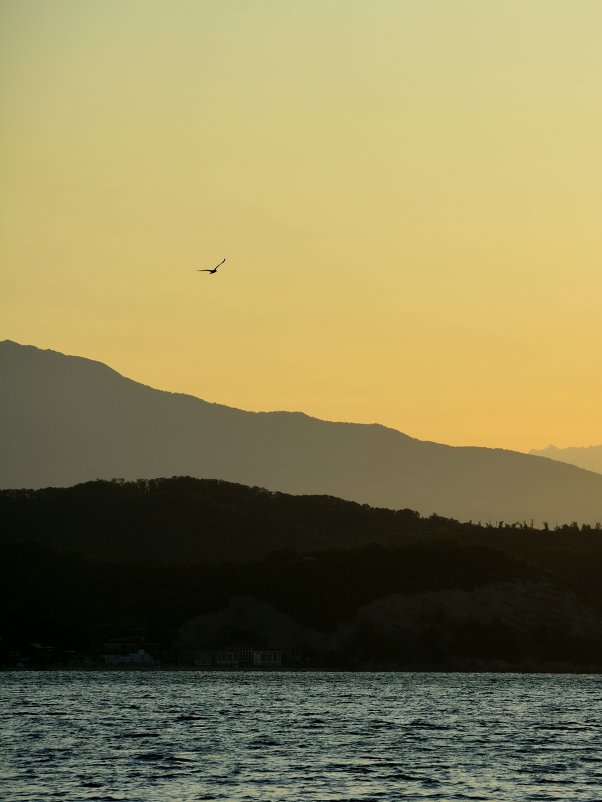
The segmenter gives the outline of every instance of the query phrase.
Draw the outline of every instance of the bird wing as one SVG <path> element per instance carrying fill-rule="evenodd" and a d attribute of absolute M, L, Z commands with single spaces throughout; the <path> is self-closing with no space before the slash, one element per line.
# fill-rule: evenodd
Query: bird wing
<path fill-rule="evenodd" d="M 196 272 L 215 272 L 219 266 L 220 266 L 226 261 L 225 257 L 219 264 L 212 269 L 196 269 Z"/>

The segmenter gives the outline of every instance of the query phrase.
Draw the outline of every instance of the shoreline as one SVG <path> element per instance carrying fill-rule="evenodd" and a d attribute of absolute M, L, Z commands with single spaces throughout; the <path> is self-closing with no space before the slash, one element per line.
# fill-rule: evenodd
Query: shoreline
<path fill-rule="evenodd" d="M 0 673 L 152 673 L 247 674 L 356 674 L 364 673 L 377 674 L 448 674 L 553 675 L 602 675 L 602 666 L 596 665 L 573 666 L 559 663 L 538 666 L 530 665 L 497 665 L 493 664 L 461 667 L 455 666 L 364 666 L 360 667 L 328 666 L 260 668 L 244 666 L 238 667 L 211 667 L 174 665 L 170 664 L 147 666 L 107 666 L 99 665 L 77 666 L 56 665 L 50 666 L 0 666 Z"/>

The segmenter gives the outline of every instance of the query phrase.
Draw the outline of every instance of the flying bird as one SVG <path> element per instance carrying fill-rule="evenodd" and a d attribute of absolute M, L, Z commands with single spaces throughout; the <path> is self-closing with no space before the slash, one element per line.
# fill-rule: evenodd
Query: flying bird
<path fill-rule="evenodd" d="M 197 272 L 209 272 L 210 274 L 214 274 L 216 273 L 218 268 L 226 261 L 225 257 L 218 265 L 211 269 L 197 269 L 196 273 Z"/>

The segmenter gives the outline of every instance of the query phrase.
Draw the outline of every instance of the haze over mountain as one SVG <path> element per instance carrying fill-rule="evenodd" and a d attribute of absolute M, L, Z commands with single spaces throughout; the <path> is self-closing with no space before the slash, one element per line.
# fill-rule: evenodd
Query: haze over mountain
<path fill-rule="evenodd" d="M 411 508 L 423 514 L 436 513 L 464 520 L 578 522 L 593 523 L 602 520 L 602 476 L 575 467 L 532 455 L 496 449 L 454 447 L 418 440 L 380 425 L 325 422 L 298 412 L 248 412 L 208 402 L 190 396 L 160 391 L 129 380 L 102 363 L 7 341 L 0 343 L 0 432 L 3 454 L 0 469 L 1 488 L 65 486 L 92 479 L 121 477 L 131 479 L 178 475 L 222 479 L 297 494 L 327 494 L 380 507 Z"/>
<path fill-rule="evenodd" d="M 602 474 L 602 445 L 595 445 L 584 447 L 574 447 L 558 448 L 554 445 L 550 445 L 546 448 L 541 450 L 531 449 L 530 454 L 544 457 L 573 465 Z"/>

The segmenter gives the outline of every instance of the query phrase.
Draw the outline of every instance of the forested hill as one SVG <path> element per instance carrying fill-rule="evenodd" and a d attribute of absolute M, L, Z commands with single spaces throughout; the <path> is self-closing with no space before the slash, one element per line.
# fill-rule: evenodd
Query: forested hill
<path fill-rule="evenodd" d="M 532 528 L 528 522 L 503 523 L 495 527 L 434 516 L 424 518 L 414 511 L 374 508 L 328 496 L 297 496 L 216 480 L 199 480 L 187 476 L 130 482 L 97 480 L 67 488 L 0 491 L 0 512 L 4 540 L 41 541 L 68 550 L 107 560 L 150 560 L 193 563 L 198 561 L 257 560 L 279 551 L 309 552 L 330 549 L 352 549 L 373 543 L 390 547 L 442 539 L 489 547 L 545 565 L 571 563 L 571 553 L 602 554 L 602 533 L 599 528 L 569 524 L 552 530 Z"/>
<path fill-rule="evenodd" d="M 372 542 L 397 546 L 421 533 L 448 533 L 463 528 L 457 521 L 436 517 L 424 518 L 412 510 L 378 509 L 328 496 L 295 496 L 218 480 L 201 480 L 186 476 L 130 482 L 97 480 L 67 488 L 0 491 L 0 511 L 5 539 L 37 540 L 104 559 L 119 560 L 159 560 L 169 562 L 196 562 L 202 560 L 237 560 L 260 559 L 272 552 L 284 550 L 307 551 L 338 548 L 350 548 Z"/>
<path fill-rule="evenodd" d="M 97 481 L 66 488 L 0 491 L 0 604 L 4 612 L 0 637 L 0 663 L 11 664 L 11 652 L 37 666 L 45 658 L 55 665 L 70 659 L 101 661 L 104 651 L 144 648 L 167 663 L 192 659 L 198 651 L 234 647 L 296 650 L 313 666 L 382 667 L 495 668 L 499 660 L 508 668 L 581 670 L 602 664 L 602 531 L 570 524 L 553 531 L 534 529 L 527 524 L 488 527 L 437 517 L 424 518 L 410 510 L 375 509 L 327 496 L 291 496 L 227 482 L 180 477 L 137 482 Z M 40 654 L 35 643 L 49 647 Z"/>

